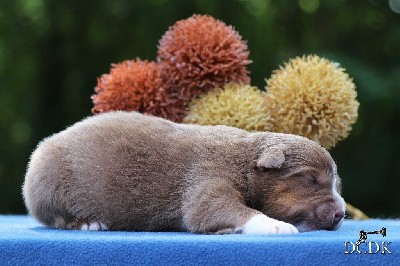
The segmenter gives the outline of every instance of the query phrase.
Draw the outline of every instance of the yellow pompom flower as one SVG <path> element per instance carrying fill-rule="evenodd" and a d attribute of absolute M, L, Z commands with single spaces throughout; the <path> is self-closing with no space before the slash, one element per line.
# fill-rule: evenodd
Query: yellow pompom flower
<path fill-rule="evenodd" d="M 251 131 L 266 131 L 270 126 L 268 123 L 269 120 L 264 100 L 263 93 L 257 87 L 241 84 L 230 83 L 221 88 L 216 88 L 192 100 L 189 105 L 189 112 L 182 122 L 187 123 L 205 125 L 223 125 L 235 127 Z"/>
<path fill-rule="evenodd" d="M 298 57 L 291 60 L 279 69 L 274 71 L 272 76 L 267 81 L 265 97 L 267 111 L 272 119 L 272 126 L 271 131 L 300 135 L 306 137 L 319 143 L 324 147 L 328 149 L 336 145 L 336 143 L 342 139 L 346 138 L 351 130 L 351 125 L 357 121 L 359 103 L 356 99 L 357 95 L 354 84 L 344 69 L 337 64 L 315 55 L 307 55 L 309 56 Z"/>

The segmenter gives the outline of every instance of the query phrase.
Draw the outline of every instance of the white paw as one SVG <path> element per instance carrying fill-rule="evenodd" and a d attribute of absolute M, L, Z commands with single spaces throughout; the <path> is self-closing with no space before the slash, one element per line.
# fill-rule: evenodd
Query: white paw
<path fill-rule="evenodd" d="M 88 223 L 85 223 L 81 225 L 80 230 L 87 231 L 96 231 L 107 230 L 107 226 L 104 224 L 100 222 L 92 222 Z"/>
<path fill-rule="evenodd" d="M 268 217 L 263 214 L 257 214 L 251 218 L 246 222 L 242 228 L 235 229 L 242 232 L 242 234 L 289 234 L 298 233 L 298 231 L 293 225 Z"/>

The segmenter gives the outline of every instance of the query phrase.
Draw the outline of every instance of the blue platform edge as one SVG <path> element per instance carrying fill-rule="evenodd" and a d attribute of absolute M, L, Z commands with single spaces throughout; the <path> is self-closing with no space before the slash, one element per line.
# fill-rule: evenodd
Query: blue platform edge
<path fill-rule="evenodd" d="M 188 233 L 164 232 L 112 232 L 108 231 L 96 232 L 57 230 L 44 227 L 28 216 L 18 215 L 0 215 L 0 265 L 7 265 L 184 265 L 281 265 L 285 264 L 296 265 L 340 265 L 344 264 L 359 265 L 363 263 L 384 265 L 400 265 L 400 220 L 387 219 L 374 219 L 363 221 L 346 220 L 338 231 L 319 231 L 289 235 L 200 235 Z M 368 235 L 367 241 L 375 242 L 380 245 L 384 241 L 390 254 L 386 250 L 382 255 L 382 248 L 375 254 L 377 247 L 372 243 L 372 254 L 359 254 L 356 250 L 351 254 L 346 254 L 345 242 L 357 242 L 360 230 L 373 231 L 381 229 L 384 225 L 387 229 L 387 236 L 377 235 Z M 363 243 L 360 247 L 360 252 L 368 252 L 368 245 Z M 352 245 L 348 244 L 348 252 L 352 252 Z"/>

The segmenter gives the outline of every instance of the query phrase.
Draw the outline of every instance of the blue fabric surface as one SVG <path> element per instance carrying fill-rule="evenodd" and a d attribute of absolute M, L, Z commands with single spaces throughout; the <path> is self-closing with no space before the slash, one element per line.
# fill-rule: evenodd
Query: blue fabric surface
<path fill-rule="evenodd" d="M 198 235 L 187 233 L 118 232 L 95 232 L 56 230 L 43 227 L 30 217 L 24 216 L 0 215 L 0 265 L 98 265 L 247 265 L 280 265 L 284 264 L 297 265 L 335 265 L 344 264 L 359 265 L 365 263 L 383 265 L 400 265 L 400 220 L 374 220 L 360 221 L 346 220 L 338 231 L 321 231 L 288 235 L 274 235 L 270 236 L 256 235 Z M 393 254 L 358 254 L 355 250 L 354 254 L 345 254 L 345 241 L 351 241 L 355 243 L 358 239 L 360 230 L 372 231 L 381 229 L 384 225 L 387 229 L 387 235 L 384 239 L 381 235 L 368 235 L 368 241 L 383 242 L 393 242 L 388 245 L 388 250 Z M 367 245 L 361 245 L 361 251 L 368 251 Z"/>

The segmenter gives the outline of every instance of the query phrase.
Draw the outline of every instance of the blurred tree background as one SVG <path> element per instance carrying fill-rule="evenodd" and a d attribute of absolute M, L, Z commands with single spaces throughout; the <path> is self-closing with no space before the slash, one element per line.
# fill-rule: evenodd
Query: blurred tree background
<path fill-rule="evenodd" d="M 0 213 L 26 213 L 21 194 L 21 188 L 30 154 L 40 140 L 89 115 L 92 105 L 90 97 L 94 92 L 97 77 L 109 72 L 110 64 L 138 57 L 151 60 L 155 60 L 158 41 L 166 30 L 178 20 L 186 18 L 195 13 L 208 14 L 235 27 L 247 42 L 250 50 L 252 84 L 264 89 L 266 78 L 285 61 L 292 57 L 311 53 L 320 55 L 341 64 L 353 78 L 357 88 L 360 105 L 358 122 L 354 126 L 349 138 L 339 143 L 332 151 L 342 178 L 345 199 L 374 217 L 400 217 L 400 13 L 400 0 L 347 1 L 343 0 L 234 0 L 228 1 L 206 0 L 147 0 L 104 0 L 92 1 L 78 0 L 62 1 L 40 0 L 0 0 Z"/>

